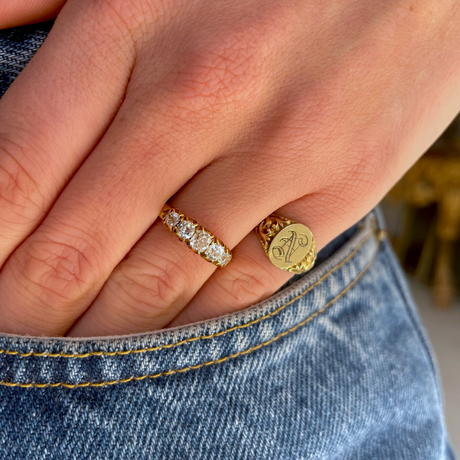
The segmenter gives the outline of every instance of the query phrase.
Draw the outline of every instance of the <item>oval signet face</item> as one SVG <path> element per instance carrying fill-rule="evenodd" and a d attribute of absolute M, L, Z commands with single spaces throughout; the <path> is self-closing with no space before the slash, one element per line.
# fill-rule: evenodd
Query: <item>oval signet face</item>
<path fill-rule="evenodd" d="M 272 263 L 279 268 L 285 269 L 297 264 L 304 258 L 311 249 L 313 236 L 310 230 L 306 226 L 296 223 L 283 228 L 273 239 L 269 248 L 269 258 Z"/>

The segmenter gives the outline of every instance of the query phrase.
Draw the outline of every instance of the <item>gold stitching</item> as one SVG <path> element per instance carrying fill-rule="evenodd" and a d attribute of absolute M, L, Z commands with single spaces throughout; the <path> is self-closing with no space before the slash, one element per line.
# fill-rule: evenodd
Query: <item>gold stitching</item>
<path fill-rule="evenodd" d="M 37 352 L 32 352 L 22 353 L 15 351 L 0 349 L 0 354 L 12 355 L 16 355 L 20 357 L 38 357 L 61 358 L 75 358 L 79 359 L 94 356 L 110 356 L 135 354 L 140 353 L 157 351 L 161 349 L 168 349 L 198 340 L 209 339 L 223 335 L 235 330 L 248 327 L 277 314 L 286 307 L 306 294 L 335 271 L 347 262 L 373 234 L 369 233 L 346 258 L 332 268 L 317 281 L 291 300 L 269 313 L 256 319 L 244 324 L 235 326 L 225 330 L 210 335 L 193 337 L 172 344 L 168 344 L 154 347 L 148 347 L 140 349 L 135 349 L 123 351 L 117 351 L 109 352 L 99 351 L 76 354 Z"/>
<path fill-rule="evenodd" d="M 32 352 L 22 353 L 15 351 L 0 349 L 0 354 L 11 355 L 22 357 L 37 357 L 60 358 L 75 358 L 79 359 L 86 358 L 93 356 L 108 356 L 125 355 L 156 351 L 162 349 L 167 349 L 175 347 L 198 340 L 205 340 L 220 336 L 236 330 L 248 327 L 277 314 L 286 307 L 306 294 L 336 270 L 346 263 L 374 233 L 369 233 L 356 247 L 348 256 L 339 263 L 333 267 L 316 282 L 290 301 L 282 305 L 273 311 L 267 314 L 249 322 L 241 325 L 234 326 L 228 329 L 210 335 L 204 336 L 191 337 L 175 343 L 158 346 L 139 349 L 132 349 L 124 351 L 115 351 L 111 352 L 97 351 L 78 354 L 54 353 L 40 352 Z"/>
<path fill-rule="evenodd" d="M 0 386 L 28 388 L 34 387 L 37 388 L 44 388 L 49 387 L 53 388 L 60 387 L 70 388 L 91 387 L 98 387 L 109 386 L 121 383 L 127 383 L 133 381 L 139 381 L 147 378 L 152 379 L 198 369 L 202 367 L 221 363 L 239 356 L 245 355 L 264 347 L 291 333 L 308 323 L 313 319 L 323 313 L 340 298 L 357 282 L 373 263 L 379 250 L 377 250 L 369 261 L 353 281 L 350 282 L 337 296 L 327 303 L 320 309 L 301 322 L 295 325 L 289 329 L 266 341 L 248 349 L 216 360 L 209 361 L 204 363 L 179 369 L 162 372 L 152 375 L 135 376 L 127 378 L 104 382 L 88 382 L 73 384 L 69 384 L 60 382 L 46 384 L 30 383 L 26 384 L 0 381 Z"/>

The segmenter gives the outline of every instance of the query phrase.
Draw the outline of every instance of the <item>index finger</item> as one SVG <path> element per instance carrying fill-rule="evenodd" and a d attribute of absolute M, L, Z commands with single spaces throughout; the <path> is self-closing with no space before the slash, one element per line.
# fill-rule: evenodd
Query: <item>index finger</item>
<path fill-rule="evenodd" d="M 0 267 L 13 251 L 37 226 L 47 213 L 62 189 L 97 143 L 109 125 L 123 99 L 134 57 L 127 38 L 122 35 L 119 27 L 99 27 L 98 18 L 100 14 L 90 14 L 89 2 L 85 2 L 86 11 L 76 2 L 70 2 L 64 9 L 47 39 L 36 55 L 7 91 L 0 101 Z"/>

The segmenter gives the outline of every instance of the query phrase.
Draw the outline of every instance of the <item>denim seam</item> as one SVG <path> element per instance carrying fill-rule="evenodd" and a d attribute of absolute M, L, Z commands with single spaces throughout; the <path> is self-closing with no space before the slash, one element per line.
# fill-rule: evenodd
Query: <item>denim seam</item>
<path fill-rule="evenodd" d="M 289 301 L 267 314 L 246 323 L 229 328 L 213 334 L 194 337 L 191 337 L 175 343 L 138 349 L 132 349 L 121 351 L 111 351 L 113 352 L 98 351 L 83 353 L 77 353 L 73 354 L 65 353 L 31 352 L 23 353 L 18 351 L 6 349 L 0 349 L 0 354 L 11 355 L 21 357 L 68 358 L 82 359 L 94 356 L 115 356 L 119 355 L 123 356 L 133 354 L 158 351 L 159 350 L 173 348 L 181 345 L 199 340 L 206 340 L 221 336 L 236 330 L 245 328 L 278 314 L 285 308 L 306 294 L 352 258 L 356 253 L 374 233 L 371 229 L 368 235 L 363 238 L 350 254 L 334 266 L 317 281 Z"/>
<path fill-rule="evenodd" d="M 188 366 L 184 368 L 162 372 L 152 375 L 134 376 L 123 379 L 119 379 L 105 382 L 87 382 L 72 384 L 62 382 L 50 383 L 25 383 L 0 381 L 0 386 L 28 388 L 34 387 L 37 388 L 45 388 L 49 387 L 54 388 L 62 387 L 71 389 L 85 387 L 101 387 L 124 383 L 128 383 L 132 381 L 139 381 L 147 379 L 153 379 L 176 374 L 183 373 L 203 367 L 221 363 L 239 356 L 246 355 L 272 343 L 305 325 L 330 308 L 335 302 L 349 291 L 372 265 L 376 258 L 380 248 L 382 238 L 378 238 L 378 245 L 374 253 L 369 261 L 357 275 L 337 296 L 332 299 L 321 308 L 299 323 L 274 337 L 266 341 L 247 349 L 219 359 L 210 361 L 192 366 Z"/>
<path fill-rule="evenodd" d="M 394 276 L 399 272 L 399 268 L 395 266 L 394 259 L 390 253 L 388 259 L 391 261 L 392 267 L 391 274 L 394 279 L 404 303 L 404 307 L 407 315 L 415 330 L 420 343 L 425 352 L 425 357 L 426 357 L 431 369 L 431 376 L 433 380 L 433 385 L 437 390 L 438 402 L 442 408 L 443 405 L 443 398 L 438 384 L 439 374 L 432 352 L 423 332 L 420 328 L 418 321 L 415 318 L 412 310 L 410 306 L 411 301 L 406 290 L 402 285 L 398 276 Z M 390 249 L 389 247 L 384 247 L 384 250 L 389 253 Z"/>

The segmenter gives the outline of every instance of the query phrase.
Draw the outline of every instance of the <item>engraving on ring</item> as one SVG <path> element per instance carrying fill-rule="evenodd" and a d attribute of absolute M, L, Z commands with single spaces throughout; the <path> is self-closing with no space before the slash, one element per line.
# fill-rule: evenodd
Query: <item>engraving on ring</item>
<path fill-rule="evenodd" d="M 308 236 L 303 233 L 298 236 L 296 231 L 290 229 L 291 236 L 281 238 L 282 244 L 274 245 L 272 249 L 273 257 L 277 260 L 282 260 L 284 257 L 284 262 L 285 262 L 291 265 L 294 263 L 291 259 L 292 257 L 299 248 L 304 248 L 308 246 L 309 239 Z"/>
<path fill-rule="evenodd" d="M 293 223 L 281 229 L 273 238 L 270 243 L 268 254 L 269 258 L 274 265 L 282 269 L 287 269 L 294 266 L 303 260 L 309 253 L 312 248 L 313 241 L 313 237 L 309 229 L 302 224 L 297 223 Z"/>

